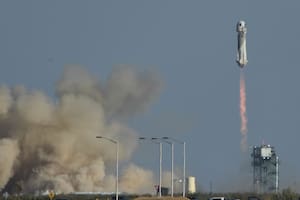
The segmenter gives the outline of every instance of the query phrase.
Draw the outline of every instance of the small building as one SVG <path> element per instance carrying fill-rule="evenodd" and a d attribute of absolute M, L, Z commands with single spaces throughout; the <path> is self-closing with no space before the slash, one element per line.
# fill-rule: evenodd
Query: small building
<path fill-rule="evenodd" d="M 167 196 L 169 192 L 169 188 L 165 187 L 161 187 L 161 195 L 163 196 Z M 155 185 L 157 197 L 159 194 L 159 185 Z"/>

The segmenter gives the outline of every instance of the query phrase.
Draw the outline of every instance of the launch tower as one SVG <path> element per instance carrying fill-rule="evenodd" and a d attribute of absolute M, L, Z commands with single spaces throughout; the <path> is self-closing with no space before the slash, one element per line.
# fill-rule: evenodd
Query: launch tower
<path fill-rule="evenodd" d="M 277 155 L 276 154 L 274 147 L 273 147 L 269 145 L 262 145 L 259 147 L 255 146 L 253 147 L 253 151 L 251 155 L 253 160 L 252 162 L 253 170 L 253 181 L 254 191 L 258 193 L 261 193 L 278 192 L 279 176 L 279 159 Z"/>

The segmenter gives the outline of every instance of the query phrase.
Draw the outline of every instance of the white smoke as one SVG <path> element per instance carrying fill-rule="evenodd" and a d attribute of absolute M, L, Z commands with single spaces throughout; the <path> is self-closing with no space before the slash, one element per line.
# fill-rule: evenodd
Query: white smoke
<path fill-rule="evenodd" d="M 138 190 L 141 194 L 149 193 L 150 189 L 154 189 L 154 184 L 153 174 L 151 171 L 145 170 L 135 165 L 132 164 L 128 166 L 128 167 L 124 172 L 121 178 L 121 180 L 120 184 L 123 189 L 124 190 L 130 193 L 137 193 Z"/>
<path fill-rule="evenodd" d="M 139 75 L 137 71 L 132 70 L 129 66 L 124 66 L 121 68 L 115 68 L 108 81 L 105 90 L 105 94 L 106 102 L 105 107 L 110 115 L 124 116 L 133 115 L 137 113 L 146 109 L 150 101 L 158 95 L 159 90 L 155 89 L 160 87 L 161 82 L 156 75 L 152 72 L 144 73 Z"/>
<path fill-rule="evenodd" d="M 10 179 L 14 172 L 13 169 L 14 164 L 16 164 L 16 159 L 19 153 L 19 149 L 18 149 L 17 141 L 10 139 L 1 139 L 0 142 L 0 184 L 0 188 L 4 187 L 8 180 Z"/>
<path fill-rule="evenodd" d="M 118 140 L 120 141 L 119 161 L 129 160 L 137 144 L 137 133 L 122 122 L 118 121 L 119 116 L 128 117 L 145 110 L 149 104 L 158 94 L 160 90 L 161 82 L 154 73 L 146 72 L 138 72 L 129 67 L 114 70 L 107 84 L 102 84 L 98 79 L 79 67 L 67 67 L 57 84 L 56 97 L 55 101 L 39 90 L 27 90 L 23 85 L 11 89 L 7 87 L 0 87 L 0 186 L 9 191 L 13 191 L 17 185 L 22 192 L 32 192 L 53 189 L 58 192 L 91 191 L 100 191 L 113 192 L 115 187 L 115 173 L 116 145 L 108 141 L 96 139 L 97 134 Z M 153 182 L 151 173 L 132 165 L 127 168 L 121 180 L 123 187 L 119 189 L 126 192 L 152 191 L 153 188 L 140 188 L 149 180 L 147 187 Z M 140 182 L 135 182 L 129 178 L 135 174 L 139 174 Z"/>
<path fill-rule="evenodd" d="M 10 108 L 12 100 L 11 97 L 10 91 L 7 87 L 3 86 L 1 87 L 0 85 L 0 106 L 1 104 L 0 109 L 0 118 L 1 116 L 2 115 L 6 115 L 8 111 L 9 107 Z"/>

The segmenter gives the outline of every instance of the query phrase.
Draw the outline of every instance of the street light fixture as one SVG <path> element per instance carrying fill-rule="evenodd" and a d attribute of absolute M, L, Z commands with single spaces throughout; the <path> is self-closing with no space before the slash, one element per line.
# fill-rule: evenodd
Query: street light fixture
<path fill-rule="evenodd" d="M 162 189 L 161 191 L 162 183 L 162 143 L 161 141 L 157 142 L 153 141 L 159 138 L 151 138 L 150 140 L 155 143 L 158 144 L 159 144 L 159 189 L 158 187 L 159 191 L 159 197 L 163 196 L 162 195 Z M 139 140 L 146 140 L 149 138 L 143 137 L 139 137 Z"/>
<path fill-rule="evenodd" d="M 119 194 L 118 187 L 118 175 L 119 177 L 118 172 L 118 170 L 119 166 L 118 168 L 119 156 L 119 142 L 120 141 L 116 140 L 103 136 L 96 136 L 96 138 L 100 139 L 104 139 L 109 141 L 115 144 L 116 144 L 116 200 L 118 200 L 118 192 Z"/>
<path fill-rule="evenodd" d="M 166 140 L 170 140 L 178 143 L 183 145 L 183 186 L 182 190 L 183 190 L 182 196 L 185 197 L 186 189 L 185 191 L 186 183 L 186 152 L 185 145 L 186 147 L 186 142 L 182 141 L 169 137 L 162 137 L 162 139 Z"/>

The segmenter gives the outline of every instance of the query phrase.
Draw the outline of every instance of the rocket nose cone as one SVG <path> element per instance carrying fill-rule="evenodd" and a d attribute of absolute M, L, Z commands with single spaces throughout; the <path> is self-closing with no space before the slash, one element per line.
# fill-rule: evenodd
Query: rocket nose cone
<path fill-rule="evenodd" d="M 239 21 L 236 26 L 236 31 L 239 32 L 244 32 L 246 29 L 246 25 L 245 21 Z"/>

